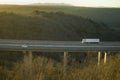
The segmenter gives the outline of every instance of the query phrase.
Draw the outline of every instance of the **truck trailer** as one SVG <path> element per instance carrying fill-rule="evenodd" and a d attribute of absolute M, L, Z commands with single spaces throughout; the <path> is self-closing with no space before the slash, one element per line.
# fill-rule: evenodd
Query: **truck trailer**
<path fill-rule="evenodd" d="M 100 41 L 100 39 L 82 39 L 82 43 L 97 43 L 97 45 Z"/>

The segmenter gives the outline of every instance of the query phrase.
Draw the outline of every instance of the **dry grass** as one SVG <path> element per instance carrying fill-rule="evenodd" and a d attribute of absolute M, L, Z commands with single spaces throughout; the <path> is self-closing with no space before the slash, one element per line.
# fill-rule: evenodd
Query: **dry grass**
<path fill-rule="evenodd" d="M 58 63 L 53 60 L 43 57 L 38 57 L 33 59 L 33 60 L 31 64 L 32 57 L 30 57 L 26 56 L 24 60 L 24 63 L 16 63 L 16 66 L 13 72 L 12 73 L 11 79 L 9 78 L 8 80 L 10 79 L 11 80 L 119 80 L 120 78 L 120 54 L 115 55 L 117 56 L 109 56 L 107 60 L 107 64 L 102 64 L 98 66 L 98 65 L 93 62 L 92 64 L 90 61 L 90 63 L 84 66 L 80 67 L 80 65 L 85 64 L 83 63 L 79 64 L 75 62 L 72 63 L 72 65 L 67 67 L 68 68 L 66 74 L 68 74 L 63 76 L 64 72 L 63 74 L 63 65 L 62 63 Z"/>

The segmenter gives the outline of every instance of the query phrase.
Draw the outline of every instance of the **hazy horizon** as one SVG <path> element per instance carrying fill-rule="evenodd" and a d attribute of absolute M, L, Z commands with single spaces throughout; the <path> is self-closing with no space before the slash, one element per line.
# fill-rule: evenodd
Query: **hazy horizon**
<path fill-rule="evenodd" d="M 18 1 L 12 0 L 3 0 L 5 1 L 1 0 L 0 0 L 0 4 L 5 4 L 10 5 L 8 4 L 15 5 L 27 5 L 35 3 L 44 3 L 42 4 L 47 3 L 53 3 L 57 4 L 55 3 L 62 4 L 60 3 L 67 4 L 75 6 L 91 7 L 111 7 L 120 8 L 120 0 L 90 0 L 92 1 L 88 0 L 83 0 L 85 1 L 81 0 L 76 0 L 78 1 L 72 0 L 50 0 L 52 1 L 46 0 L 33 0 L 35 1 L 31 0 L 26 0 L 28 1 L 20 0 L 16 0 Z"/>

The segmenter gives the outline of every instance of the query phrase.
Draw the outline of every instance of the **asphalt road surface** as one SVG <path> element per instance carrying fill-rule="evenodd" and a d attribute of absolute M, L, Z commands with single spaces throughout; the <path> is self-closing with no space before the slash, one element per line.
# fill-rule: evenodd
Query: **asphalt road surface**
<path fill-rule="evenodd" d="M 0 39 L 0 50 L 21 50 L 19 51 L 23 50 L 27 50 L 38 51 L 36 50 L 41 51 L 53 51 L 60 52 L 67 51 L 71 52 L 80 51 L 120 51 L 120 42 L 105 42 L 95 43 L 97 44 L 93 43 L 83 43 L 80 41 L 47 41 L 31 40 L 9 40 L 5 39 L 7 40 Z"/>

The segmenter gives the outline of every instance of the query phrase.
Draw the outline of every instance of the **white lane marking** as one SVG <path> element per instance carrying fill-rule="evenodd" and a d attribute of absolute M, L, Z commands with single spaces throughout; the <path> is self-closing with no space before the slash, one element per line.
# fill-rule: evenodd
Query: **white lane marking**
<path fill-rule="evenodd" d="M 100 45 L 96 46 L 82 46 L 78 45 L 80 46 L 76 46 L 70 45 L 71 46 L 63 45 L 28 45 L 31 47 L 65 47 L 63 48 L 67 47 L 71 47 L 69 48 L 73 47 L 77 47 L 75 48 L 79 47 L 77 48 L 82 47 L 90 47 L 88 48 L 93 47 L 120 47 L 120 46 L 98 46 Z"/>
<path fill-rule="evenodd" d="M 20 43 L 19 45 L 17 44 L 0 44 L 0 46 L 20 46 Z"/>
<path fill-rule="evenodd" d="M 63 48 L 61 47 L 66 48 L 83 48 L 81 47 L 86 48 L 94 47 L 99 48 L 120 48 L 120 46 L 99 46 L 101 45 L 93 46 L 82 46 L 78 45 L 80 46 L 70 45 L 33 45 L 19 44 L 0 44 L 0 47 L 4 46 L 5 48 L 5 46 L 12 47 L 21 47 L 25 48 L 30 47 L 59 47 Z"/>
<path fill-rule="evenodd" d="M 14 47 L 18 47 L 27 48 L 28 46 L 29 45 L 21 44 L 0 44 L 0 47 L 12 47 L 10 48 Z"/>

